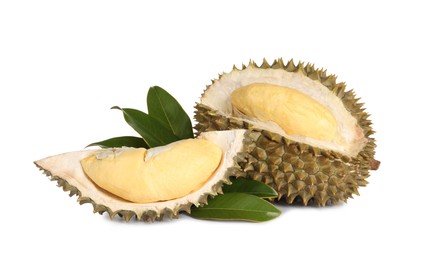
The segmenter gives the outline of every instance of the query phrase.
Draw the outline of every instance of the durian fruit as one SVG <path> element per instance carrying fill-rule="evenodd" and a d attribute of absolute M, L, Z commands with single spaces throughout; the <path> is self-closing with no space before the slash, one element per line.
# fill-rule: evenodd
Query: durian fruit
<path fill-rule="evenodd" d="M 143 148 L 114 148 L 95 150 L 86 150 L 61 154 L 34 162 L 40 169 L 66 191 L 70 191 L 70 196 L 77 194 L 79 203 L 92 203 L 95 212 L 103 213 L 107 211 L 112 220 L 117 214 L 128 221 L 133 217 L 139 220 L 149 221 L 162 220 L 165 216 L 170 218 L 177 217 L 178 213 L 182 211 L 190 212 L 191 205 L 200 206 L 207 203 L 208 196 L 214 196 L 222 192 L 221 186 L 229 182 L 229 177 L 235 174 L 239 167 L 235 158 L 236 154 L 243 150 L 243 141 L 246 130 L 233 130 L 229 131 L 208 132 L 201 134 L 198 138 L 181 140 L 164 146 L 152 148 L 147 150 Z"/>
<path fill-rule="evenodd" d="M 374 133 L 371 127 L 371 123 L 366 112 L 352 90 L 345 91 L 345 83 L 336 81 L 336 76 L 326 74 L 325 70 L 317 69 L 311 64 L 298 63 L 296 66 L 292 60 L 286 64 L 280 58 L 270 65 L 265 59 L 259 67 L 254 61 L 238 70 L 234 65 L 233 71 L 221 75 L 208 86 L 201 97 L 200 103 L 196 105 L 195 118 L 198 123 L 195 127 L 198 134 L 208 131 L 232 129 L 250 129 L 245 140 L 248 151 L 242 155 L 242 160 L 239 164 L 242 168 L 241 176 L 261 181 L 278 190 L 278 199 L 290 203 L 301 203 L 306 205 L 310 202 L 317 205 L 336 204 L 358 194 L 358 188 L 367 184 L 370 169 L 377 169 L 379 162 L 374 159 L 375 149 L 375 139 L 370 136 Z"/>

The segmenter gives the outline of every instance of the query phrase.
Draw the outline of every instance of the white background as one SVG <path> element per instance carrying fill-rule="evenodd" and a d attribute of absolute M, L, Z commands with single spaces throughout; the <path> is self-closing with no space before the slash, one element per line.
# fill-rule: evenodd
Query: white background
<path fill-rule="evenodd" d="M 230 259 L 420 259 L 419 193 L 421 180 L 419 124 L 420 102 L 420 15 L 416 1 L 350 1 L 346 3 L 337 1 L 188 1 L 88 1 L 0 1 L 0 58 L 1 168 L 0 209 L 1 259 L 54 259 L 123 258 L 140 259 Z M 89 143 L 115 136 L 135 134 L 125 123 L 120 112 L 108 109 L 115 105 L 146 110 L 146 94 L 149 87 L 155 85 L 163 87 L 176 97 L 189 114 L 193 117 L 193 106 L 208 83 L 220 73 L 230 71 L 233 64 L 240 65 L 252 59 L 260 64 L 264 56 L 270 62 L 279 57 L 310 62 L 335 74 L 361 97 L 373 121 L 378 145 L 377 158 L 382 161 L 380 169 L 369 178 L 370 185 L 360 189 L 361 195 L 340 206 L 323 208 L 290 206 L 280 206 L 283 213 L 279 218 L 265 223 L 223 222 L 199 221 L 183 215 L 177 220 L 154 223 L 110 221 L 107 215 L 93 214 L 91 204 L 79 206 L 75 197 L 70 198 L 36 169 L 32 162 L 50 155 L 81 149 Z"/>

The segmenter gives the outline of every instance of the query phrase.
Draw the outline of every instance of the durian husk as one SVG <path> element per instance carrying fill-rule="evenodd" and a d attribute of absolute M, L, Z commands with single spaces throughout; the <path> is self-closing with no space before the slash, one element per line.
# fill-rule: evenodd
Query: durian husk
<path fill-rule="evenodd" d="M 83 171 L 80 162 L 82 159 L 99 152 L 103 152 L 105 149 L 95 150 L 86 150 L 66 153 L 48 157 L 34 162 L 37 167 L 53 181 L 57 181 L 57 186 L 62 187 L 65 192 L 69 191 L 69 196 L 78 195 L 77 201 L 81 204 L 92 203 L 94 213 L 102 214 L 106 211 L 113 220 L 117 215 L 128 221 L 133 218 L 138 220 L 149 221 L 162 220 L 166 217 L 170 219 L 177 218 L 180 212 L 185 212 L 189 213 L 192 206 L 198 207 L 206 204 L 209 196 L 213 197 L 222 192 L 222 186 L 225 184 L 230 184 L 229 177 L 234 175 L 238 175 L 239 167 L 236 155 L 245 149 L 243 143 L 244 137 L 246 130 L 232 130 L 228 131 L 208 132 L 197 137 L 211 141 L 220 147 L 223 152 L 223 157 L 218 168 L 209 180 L 199 189 L 191 193 L 184 197 L 172 200 L 150 203 L 136 203 L 125 200 L 97 186 Z"/>
<path fill-rule="evenodd" d="M 370 136 L 374 133 L 369 115 L 356 97 L 353 90 L 346 91 L 346 85 L 342 82 L 336 82 L 336 75 L 327 75 L 326 70 L 314 68 L 314 65 L 299 62 L 296 66 L 292 59 L 285 64 L 282 59 L 277 59 L 270 65 L 266 60 L 259 66 L 253 61 L 239 69 L 234 66 L 232 72 L 220 74 L 218 79 L 212 80 L 212 84 L 208 86 L 202 96 L 203 97 L 208 89 L 222 78 L 233 72 L 253 71 L 257 73 L 261 70 L 282 70 L 292 73 L 298 73 L 313 80 L 318 81 L 338 97 L 348 111 L 357 121 L 367 139 L 367 143 L 357 155 L 352 157 L 344 155 L 334 151 L 322 149 L 288 139 L 281 135 L 264 129 L 259 128 L 241 118 L 225 115 L 219 111 L 201 103 L 196 103 L 195 118 L 198 123 L 194 126 L 198 134 L 208 131 L 215 131 L 231 129 L 247 129 L 252 130 L 246 133 L 247 152 L 243 153 L 242 161 L 238 163 L 242 170 L 238 175 L 263 182 L 271 186 L 278 191 L 278 199 L 290 204 L 299 203 L 306 205 L 310 203 L 322 206 L 329 204 L 337 204 L 359 194 L 358 188 L 369 184 L 366 180 L 369 176 L 369 170 L 377 168 L 379 162 L 374 159 L 376 143 L 375 139 Z"/>

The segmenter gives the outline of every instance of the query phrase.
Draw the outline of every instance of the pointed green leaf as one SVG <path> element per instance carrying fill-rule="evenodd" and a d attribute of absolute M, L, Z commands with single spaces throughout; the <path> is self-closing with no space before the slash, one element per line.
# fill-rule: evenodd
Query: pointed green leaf
<path fill-rule="evenodd" d="M 98 146 L 102 148 L 111 148 L 124 147 L 122 146 L 128 147 L 141 148 L 141 147 L 145 148 L 149 148 L 149 147 L 143 139 L 139 137 L 127 136 L 120 136 L 122 137 L 117 137 L 108 139 L 98 142 L 92 143 L 85 147 Z"/>
<path fill-rule="evenodd" d="M 224 185 L 223 188 L 223 192 L 226 193 L 238 192 L 239 193 L 245 193 L 263 198 L 274 198 L 278 196 L 277 192 L 271 187 L 261 182 L 244 178 L 239 178 L 235 179 L 231 179 L 232 183 L 231 185 Z"/>
<path fill-rule="evenodd" d="M 195 218 L 201 219 L 224 220 L 241 220 L 255 222 L 267 221 L 278 217 L 282 212 L 269 202 L 263 199 L 253 195 L 242 193 L 226 193 L 228 194 L 219 195 L 209 200 L 207 205 L 197 208 L 192 208 L 191 212 L 191 216 Z"/>
<path fill-rule="evenodd" d="M 157 119 L 167 127 L 176 136 L 180 139 L 184 139 L 193 138 L 193 133 L 191 121 L 188 115 L 183 109 L 176 99 L 163 89 L 157 86 L 155 86 L 150 88 L 147 97 L 148 114 L 153 117 Z"/>
<path fill-rule="evenodd" d="M 153 147 L 165 145 L 180 140 L 173 133 L 164 126 L 160 121 L 153 117 L 141 111 L 133 109 L 127 108 L 121 108 L 116 106 L 111 109 L 118 109 L 122 111 L 125 119 L 128 124 L 137 132 L 141 135 L 149 147 Z"/>

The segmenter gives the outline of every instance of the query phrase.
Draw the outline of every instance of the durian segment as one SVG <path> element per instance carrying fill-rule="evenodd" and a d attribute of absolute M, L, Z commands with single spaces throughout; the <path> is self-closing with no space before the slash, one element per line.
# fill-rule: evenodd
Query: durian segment
<path fill-rule="evenodd" d="M 260 83 L 255 83 L 234 90 L 231 95 L 231 101 L 234 108 L 234 115 L 237 108 L 241 113 L 248 117 L 256 118 L 261 121 L 270 121 L 275 123 L 282 128 L 285 133 L 290 136 L 302 136 L 320 140 L 329 141 L 341 142 L 341 137 L 338 131 L 337 122 L 331 112 L 312 98 L 292 88 Z"/>
<path fill-rule="evenodd" d="M 122 198 L 133 202 L 142 203 L 147 203 L 171 200 L 183 197 L 198 189 L 212 176 L 219 165 L 222 158 L 222 149 L 208 140 L 200 139 L 189 139 L 176 142 L 169 145 L 151 149 L 152 151 L 143 148 L 133 149 L 125 149 L 106 151 L 90 156 L 81 160 L 82 167 L 84 171 L 97 185 L 110 192 Z"/>
<path fill-rule="evenodd" d="M 195 118 L 198 123 L 195 128 L 199 134 L 208 131 L 231 129 L 252 129 L 246 133 L 245 144 L 245 150 L 239 162 L 242 171 L 236 174 L 267 183 L 279 192 L 279 199 L 291 203 L 297 202 L 306 204 L 311 202 L 318 205 L 335 204 L 358 195 L 358 188 L 367 184 L 366 180 L 369 176 L 369 169 L 379 161 L 374 160 L 375 150 L 375 139 L 371 137 L 374 132 L 371 126 L 372 122 L 352 90 L 346 91 L 344 82 L 336 82 L 336 76 L 327 74 L 325 70 L 315 68 L 312 64 L 296 64 L 291 60 L 285 64 L 281 58 L 270 64 L 265 59 L 260 67 L 254 61 L 238 70 L 235 66 L 231 72 L 220 75 L 219 79 L 213 80 L 202 95 L 201 102 L 196 105 Z M 229 99 L 232 92 L 241 87 L 256 83 L 260 83 L 292 87 L 312 98 L 329 110 L 336 120 L 343 137 L 354 149 L 330 149 L 325 141 L 323 145 L 303 139 L 294 138 L 281 131 L 277 124 L 265 123 L 255 119 L 236 114 Z"/>
<path fill-rule="evenodd" d="M 107 211 L 112 219 L 117 215 L 122 216 L 127 222 L 133 217 L 139 220 L 149 221 L 162 220 L 165 216 L 169 218 L 177 217 L 180 212 L 184 211 L 189 212 L 192 205 L 200 206 L 206 203 L 208 196 L 214 196 L 222 192 L 222 185 L 229 182 L 229 177 L 234 175 L 239 171 L 239 167 L 237 163 L 237 154 L 243 151 L 243 141 L 246 130 L 232 130 L 228 131 L 207 132 L 200 135 L 198 139 L 208 140 L 217 146 L 222 152 L 222 158 L 216 170 L 200 188 L 182 197 L 165 201 L 146 203 L 137 203 L 129 201 L 113 194 L 100 187 L 91 180 L 85 173 L 82 168 L 80 161 L 93 155 L 101 154 L 105 151 L 109 151 L 109 153 L 116 153 L 127 150 L 127 148 L 123 148 L 92 150 L 86 150 L 66 153 L 49 157 L 36 161 L 35 164 L 48 176 L 53 180 L 57 180 L 59 186 L 63 187 L 64 191 L 70 191 L 71 196 L 75 194 L 79 196 L 78 201 L 82 204 L 87 202 L 92 203 L 95 212 L 103 213 Z M 151 154 L 152 157 L 160 153 L 154 149 Z"/>
<path fill-rule="evenodd" d="M 222 74 L 220 78 L 207 88 L 201 98 L 201 104 L 208 107 L 224 116 L 238 118 L 249 123 L 257 128 L 265 129 L 279 134 L 295 141 L 304 143 L 324 149 L 336 151 L 348 156 L 356 156 L 361 150 L 367 142 L 362 129 L 358 124 L 356 119 L 348 111 L 338 96 L 323 85 L 320 81 L 311 79 L 300 71 L 294 72 L 290 72 L 283 69 L 277 69 L 269 68 L 263 69 L 252 65 L 240 70 L 233 70 L 232 72 Z M 326 109 L 335 119 L 337 123 L 338 129 L 337 133 L 341 135 L 338 141 L 316 139 L 309 136 L 295 135 L 290 135 L 276 123 L 269 121 L 263 121 L 259 120 L 254 117 L 249 117 L 236 113 L 231 102 L 231 95 L 236 89 L 258 83 L 261 86 L 286 86 L 301 93 L 309 98 L 314 100 Z M 264 102 L 269 107 L 274 105 L 267 101 Z M 256 98 L 260 99 L 258 94 Z"/>

